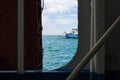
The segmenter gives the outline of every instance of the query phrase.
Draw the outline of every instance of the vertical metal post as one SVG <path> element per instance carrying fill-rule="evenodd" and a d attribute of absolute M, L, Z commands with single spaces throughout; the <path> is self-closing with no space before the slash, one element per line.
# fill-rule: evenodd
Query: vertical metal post
<path fill-rule="evenodd" d="M 96 39 L 95 44 L 96 42 L 102 35 L 105 31 L 105 13 L 104 8 L 105 8 L 104 4 L 104 0 L 96 0 L 95 4 L 96 6 L 95 5 L 95 10 L 96 16 L 95 14 L 96 20 L 95 20 L 96 34 L 96 38 L 95 36 Z M 103 46 L 103 48 L 102 46 L 98 52 L 97 50 L 97 53 L 94 57 L 94 72 L 98 74 L 104 74 L 104 70 L 105 66 L 104 67 L 105 61 L 105 46 Z"/>
<path fill-rule="evenodd" d="M 92 48 L 95 43 L 96 43 L 97 39 L 101 38 L 100 37 L 104 32 L 104 0 L 91 0 L 91 34 L 90 39 L 91 37 L 90 44 L 91 42 L 90 47 Z M 104 58 L 104 45 L 91 60 L 90 63 L 90 70 L 91 72 L 100 73 L 104 74 L 104 61 L 105 63 Z"/>
<path fill-rule="evenodd" d="M 93 46 L 96 42 L 96 0 L 91 0 L 91 27 L 90 34 L 91 32 L 90 37 L 90 48 L 94 47 Z M 90 71 L 93 72 L 95 68 L 94 67 L 94 58 L 92 58 L 90 62 Z"/>
<path fill-rule="evenodd" d="M 24 0 L 18 0 L 18 73 L 20 74 L 24 74 Z"/>

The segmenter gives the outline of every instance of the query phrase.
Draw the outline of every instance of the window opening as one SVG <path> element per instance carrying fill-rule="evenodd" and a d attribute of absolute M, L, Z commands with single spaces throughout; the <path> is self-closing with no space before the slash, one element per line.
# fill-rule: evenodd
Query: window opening
<path fill-rule="evenodd" d="M 44 7 L 42 15 L 42 22 L 43 30 L 42 35 L 43 43 L 42 41 L 44 51 L 43 52 L 43 70 L 51 70 L 59 68 L 66 65 L 72 58 L 74 55 L 77 49 L 78 39 L 78 29 L 77 10 L 78 9 L 77 0 L 44 0 Z"/>

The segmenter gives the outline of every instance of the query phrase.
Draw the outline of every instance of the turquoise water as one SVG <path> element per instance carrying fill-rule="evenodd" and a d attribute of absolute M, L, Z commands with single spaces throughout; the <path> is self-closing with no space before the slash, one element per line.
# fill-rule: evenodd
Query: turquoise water
<path fill-rule="evenodd" d="M 61 37 L 57 35 L 43 35 L 43 48 L 44 50 L 43 55 L 44 53 L 43 58 L 43 70 L 51 70 L 59 68 L 65 65 L 71 60 L 75 53 L 77 49 L 77 45 L 78 41 L 77 39 L 67 39 L 63 37 Z"/>

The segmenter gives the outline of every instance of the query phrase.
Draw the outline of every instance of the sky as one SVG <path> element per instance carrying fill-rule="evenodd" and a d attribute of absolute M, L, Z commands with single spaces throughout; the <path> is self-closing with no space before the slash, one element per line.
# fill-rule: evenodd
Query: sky
<path fill-rule="evenodd" d="M 72 28 L 77 28 L 78 23 L 77 18 L 77 10 L 78 6 L 77 4 L 77 0 L 44 0 L 44 8 L 42 14 L 42 19 L 43 35 L 62 35 L 64 31 L 65 32 L 70 32 Z"/>

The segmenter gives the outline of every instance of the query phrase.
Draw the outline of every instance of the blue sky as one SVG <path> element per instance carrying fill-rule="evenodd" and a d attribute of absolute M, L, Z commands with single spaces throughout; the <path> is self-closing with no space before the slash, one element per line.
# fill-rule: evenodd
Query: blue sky
<path fill-rule="evenodd" d="M 43 35 L 59 35 L 63 34 L 64 30 L 66 32 L 70 32 L 72 28 L 77 28 L 78 23 L 76 22 L 78 22 L 77 19 L 77 9 L 78 5 L 77 4 L 77 0 L 44 0 L 44 7 L 42 15 L 42 21 L 43 31 Z"/>

